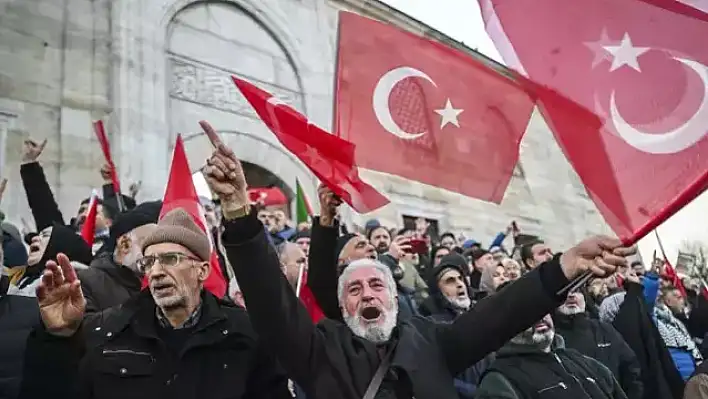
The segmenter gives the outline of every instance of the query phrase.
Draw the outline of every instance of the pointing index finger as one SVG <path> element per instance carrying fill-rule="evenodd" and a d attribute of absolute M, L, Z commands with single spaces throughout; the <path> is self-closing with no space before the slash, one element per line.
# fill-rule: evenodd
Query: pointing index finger
<path fill-rule="evenodd" d="M 200 121 L 199 123 L 201 127 L 209 139 L 214 148 L 222 148 L 223 144 L 220 138 L 211 125 L 206 121 Z"/>

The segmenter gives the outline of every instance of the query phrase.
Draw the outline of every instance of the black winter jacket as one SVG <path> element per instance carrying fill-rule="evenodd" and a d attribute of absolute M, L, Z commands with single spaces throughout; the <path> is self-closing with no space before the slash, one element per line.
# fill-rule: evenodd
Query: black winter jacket
<path fill-rule="evenodd" d="M 556 339 L 560 344 L 548 353 L 540 351 L 534 347 L 510 343 L 497 352 L 497 358 L 488 369 L 478 388 L 477 399 L 624 399 L 627 398 L 609 369 L 599 362 L 572 349 L 563 348 L 562 339 Z"/>
<path fill-rule="evenodd" d="M 381 361 L 381 351 L 376 344 L 354 335 L 346 325 L 337 321 L 325 319 L 315 326 L 305 308 L 297 298 L 280 269 L 277 255 L 264 236 L 255 212 L 251 212 L 249 216 L 226 222 L 223 243 L 247 304 L 250 318 L 258 334 L 268 342 L 288 374 L 305 392 L 309 399 L 330 398 L 361 399 Z M 555 293 L 569 283 L 556 258 L 509 285 L 505 290 L 482 301 L 471 311 L 464 314 L 450 324 L 439 324 L 417 315 L 408 321 L 399 321 L 388 345 L 397 343 L 383 386 L 393 391 L 398 398 L 437 399 L 459 398 L 453 383 L 454 377 L 500 347 L 511 338 L 531 325 L 558 306 L 562 300 Z M 388 391 L 378 391 L 383 397 Z"/>
<path fill-rule="evenodd" d="M 161 398 L 184 399 L 233 399 L 290 398 L 286 379 L 267 347 L 256 335 L 243 308 L 226 306 L 209 293 L 203 292 L 201 316 L 191 331 L 172 330 L 185 333 L 182 349 L 177 353 L 168 349 L 170 343 L 163 339 L 162 328 L 158 327 L 155 303 L 148 291 L 128 303 L 86 317 L 79 331 L 70 338 L 57 337 L 49 334 L 41 327 L 32 332 L 28 340 L 25 359 L 24 376 L 20 399 L 50 398 L 57 399 L 152 399 Z"/>
<path fill-rule="evenodd" d="M 24 354 L 27 338 L 32 330 L 40 324 L 39 310 L 36 298 L 23 296 L 5 295 L 0 298 L 0 351 L 1 355 L 0 368 L 0 398 L 7 399 L 13 399 L 17 397 L 22 377 Z"/>
<path fill-rule="evenodd" d="M 636 356 L 620 334 L 609 324 L 597 320 L 591 319 L 584 313 L 568 316 L 562 315 L 556 312 L 554 318 L 556 333 L 560 334 L 564 339 L 566 347 L 577 351 L 584 355 L 595 359 L 599 361 L 611 370 L 629 399 L 641 399 L 643 395 L 643 387 L 640 366 Z"/>

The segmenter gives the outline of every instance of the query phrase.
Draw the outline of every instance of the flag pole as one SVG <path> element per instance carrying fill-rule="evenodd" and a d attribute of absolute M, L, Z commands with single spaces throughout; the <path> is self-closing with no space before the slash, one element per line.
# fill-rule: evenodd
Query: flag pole
<path fill-rule="evenodd" d="M 677 196 L 667 206 L 662 209 L 651 219 L 630 236 L 622 239 L 623 245 L 627 247 L 636 244 L 637 242 L 666 221 L 708 188 L 708 169 L 703 174 L 696 179 Z M 560 295 L 565 295 L 568 293 L 576 291 L 586 284 L 593 276 L 592 271 L 587 271 L 573 280 L 555 294 Z"/>

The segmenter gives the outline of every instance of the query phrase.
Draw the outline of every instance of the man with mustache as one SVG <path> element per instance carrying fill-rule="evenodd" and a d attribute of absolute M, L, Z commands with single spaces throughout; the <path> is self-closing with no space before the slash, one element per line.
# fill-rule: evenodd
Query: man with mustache
<path fill-rule="evenodd" d="M 477 391 L 476 399 L 496 399 L 501 398 L 510 399 L 533 398 L 603 399 L 623 399 L 627 397 L 609 370 L 599 362 L 572 349 L 565 349 L 561 337 L 556 335 L 552 318 L 548 314 L 534 325 L 512 338 L 509 343 L 497 352 L 497 357 L 483 377 Z M 511 289 L 512 285 L 502 290 Z"/>
<path fill-rule="evenodd" d="M 625 256 L 636 251 L 632 248 L 622 248 L 621 241 L 607 237 L 597 237 L 586 240 L 542 265 L 448 324 L 439 324 L 417 315 L 406 321 L 399 318 L 395 282 L 389 268 L 376 260 L 366 258 L 351 262 L 338 279 L 337 296 L 344 322 L 326 319 L 315 325 L 281 273 L 278 260 L 262 233 L 260 224 L 248 201 L 246 181 L 240 161 L 212 130 L 209 135 L 215 149 L 206 169 L 205 177 L 212 191 L 220 197 L 224 219 L 224 245 L 249 308 L 249 317 L 260 336 L 267 340 L 291 378 L 302 388 L 310 399 L 340 398 L 351 399 L 382 397 L 429 399 L 458 398 L 453 378 L 560 305 L 562 299 L 556 294 L 588 269 L 599 276 L 614 272 L 617 266 L 626 264 Z"/>
<path fill-rule="evenodd" d="M 569 293 L 566 300 L 553 314 L 553 319 L 556 326 L 556 332 L 564 338 L 566 347 L 576 350 L 584 355 L 595 359 L 601 362 L 612 372 L 629 399 L 641 399 L 643 395 L 643 388 L 640 365 L 635 354 L 622 337 L 610 324 L 592 319 L 585 313 L 586 307 L 585 297 L 579 292 Z"/>
<path fill-rule="evenodd" d="M 42 324 L 31 333 L 27 343 L 25 371 L 20 398 L 50 398 L 95 399 L 124 398 L 149 399 L 173 397 L 194 399 L 203 398 L 290 398 L 286 377 L 280 370 L 267 347 L 254 332 L 246 312 L 243 308 L 224 303 L 203 288 L 209 274 L 211 246 L 207 236 L 184 209 L 176 208 L 166 214 L 141 244 L 143 256 L 138 262 L 138 269 L 148 280 L 148 288 L 127 302 L 95 314 L 85 316 L 87 302 L 83 295 L 80 282 L 65 255 L 59 254 L 54 261 L 48 261 L 37 292 Z M 263 242 L 268 245 L 260 223 L 254 218 Z"/>

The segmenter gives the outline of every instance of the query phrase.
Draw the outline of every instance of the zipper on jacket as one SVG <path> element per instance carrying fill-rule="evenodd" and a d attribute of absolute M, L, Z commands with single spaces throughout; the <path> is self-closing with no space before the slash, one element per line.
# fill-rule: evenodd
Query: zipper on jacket
<path fill-rule="evenodd" d="M 586 396 L 588 398 L 592 398 L 592 396 L 587 391 L 583 385 L 579 378 L 577 378 L 574 374 L 570 373 L 562 362 L 560 358 L 557 354 L 554 353 L 554 356 L 565 372 L 574 379 L 577 383 L 579 387 Z M 594 380 L 589 380 L 592 382 L 602 391 L 602 389 L 596 384 Z"/>
<path fill-rule="evenodd" d="M 565 383 L 561 382 L 560 382 L 556 384 L 542 389 L 537 391 L 539 394 L 550 390 L 552 389 L 559 388 L 559 387 L 565 390 L 567 390 L 567 386 Z"/>

